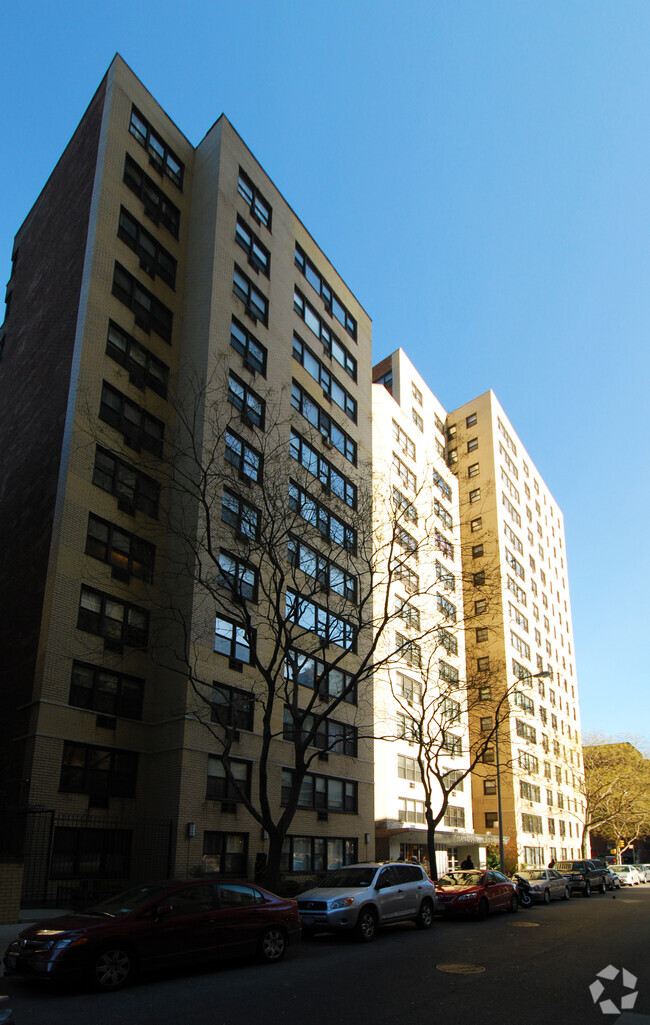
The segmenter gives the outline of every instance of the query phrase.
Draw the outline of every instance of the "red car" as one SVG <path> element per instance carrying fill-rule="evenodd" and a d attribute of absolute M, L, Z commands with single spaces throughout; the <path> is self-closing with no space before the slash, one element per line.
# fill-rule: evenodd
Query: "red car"
<path fill-rule="evenodd" d="M 192 880 L 175 880 L 140 886 L 126 891 L 83 912 L 45 920 L 29 926 L 8 947 L 3 961 L 6 973 L 45 979 L 83 975 L 101 990 L 115 990 L 129 982 L 140 969 L 219 961 L 228 956 L 255 954 L 262 960 L 271 963 L 282 959 L 289 944 L 299 939 L 301 928 L 296 901 L 283 899 L 251 883 L 204 878 Z"/>
<path fill-rule="evenodd" d="M 478 869 L 470 870 L 451 871 L 435 883 L 439 909 L 447 915 L 474 914 L 484 919 L 491 911 L 499 909 L 516 912 L 519 904 L 515 885 L 499 871 Z"/>

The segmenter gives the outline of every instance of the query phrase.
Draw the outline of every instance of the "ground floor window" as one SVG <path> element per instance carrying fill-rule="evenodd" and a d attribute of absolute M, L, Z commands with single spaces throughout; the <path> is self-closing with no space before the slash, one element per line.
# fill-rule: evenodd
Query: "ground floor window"
<path fill-rule="evenodd" d="M 523 849 L 523 857 L 524 861 L 527 866 L 544 866 L 544 852 L 543 848 L 525 847 Z"/>
<path fill-rule="evenodd" d="M 203 846 L 203 868 L 207 871 L 224 875 L 246 876 L 247 872 L 248 840 L 249 833 L 230 833 L 218 831 L 204 831 Z"/>
<path fill-rule="evenodd" d="M 52 879 L 95 878 L 115 879 L 128 877 L 130 864 L 132 833 L 131 829 L 117 829 L 58 827 L 54 829 L 50 875 Z"/>
<path fill-rule="evenodd" d="M 285 839 L 281 861 L 281 870 L 287 872 L 318 872 L 327 871 L 354 863 L 358 860 L 358 838 L 346 838 L 291 836 Z"/>

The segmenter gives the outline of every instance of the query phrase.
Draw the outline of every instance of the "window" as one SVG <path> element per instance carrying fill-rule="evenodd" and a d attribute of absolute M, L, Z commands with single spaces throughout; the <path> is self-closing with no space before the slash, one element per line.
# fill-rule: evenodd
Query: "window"
<path fill-rule="evenodd" d="M 486 779 L 483 783 L 483 791 L 486 796 L 495 795 L 497 791 L 496 781 L 491 779 Z"/>
<path fill-rule="evenodd" d="M 480 702 L 485 702 L 491 700 L 491 686 L 482 686 L 478 688 L 478 698 Z"/>
<path fill-rule="evenodd" d="M 493 829 L 498 827 L 498 813 L 494 812 L 484 812 L 485 826 L 486 829 Z"/>
<path fill-rule="evenodd" d="M 508 454 L 501 441 L 499 444 L 499 451 L 506 465 L 515 478 L 518 479 L 518 470 L 515 464 Z M 530 497 L 530 493 L 527 485 L 525 485 L 528 492 L 528 497 Z"/>
<path fill-rule="evenodd" d="M 125 879 L 129 877 L 132 836 L 132 829 L 65 827 L 57 826 L 54 830 L 50 868 L 50 879 Z"/>
<path fill-rule="evenodd" d="M 445 618 L 451 622 L 456 622 L 457 614 L 456 606 L 443 596 L 437 593 L 437 609 Z"/>
<path fill-rule="evenodd" d="M 461 706 L 459 702 L 449 697 L 445 697 L 440 703 L 439 708 L 440 719 L 447 724 L 454 724 L 458 723 L 461 717 Z"/>
<path fill-rule="evenodd" d="M 149 155 L 150 163 L 161 173 L 163 173 L 182 191 L 184 171 L 184 166 L 172 150 L 163 139 L 152 127 L 135 106 L 132 106 L 129 131 L 146 151 Z"/>
<path fill-rule="evenodd" d="M 404 755 L 398 754 L 397 759 L 397 774 L 399 779 L 403 779 L 414 782 L 421 782 L 422 777 L 420 767 L 417 760 Z"/>
<path fill-rule="evenodd" d="M 290 453 L 293 458 L 319 481 L 324 491 L 330 491 L 352 509 L 356 509 L 357 499 L 357 489 L 351 480 L 341 473 L 311 445 L 292 428 L 291 432 Z"/>
<path fill-rule="evenodd" d="M 529 743 L 537 743 L 536 731 L 534 727 L 527 723 L 517 719 L 516 722 L 516 730 L 517 736 Z"/>
<path fill-rule="evenodd" d="M 524 857 L 524 861 L 527 865 L 539 867 L 543 867 L 545 862 L 544 851 L 542 848 L 536 848 L 524 846 L 523 851 Z M 539 831 L 541 832 L 541 827 Z"/>
<path fill-rule="evenodd" d="M 422 686 L 420 681 L 414 680 L 400 672 L 395 673 L 395 683 L 394 688 L 396 695 L 410 703 L 421 703 L 422 695 Z"/>
<path fill-rule="evenodd" d="M 246 601 L 257 602 L 258 580 L 257 570 L 249 564 L 228 552 L 220 550 L 218 561 L 219 570 L 218 585 L 231 592 L 235 596 Z"/>
<path fill-rule="evenodd" d="M 424 424 L 423 419 L 419 413 L 414 408 L 411 410 L 412 420 L 420 432 L 424 432 Z"/>
<path fill-rule="evenodd" d="M 392 395 L 392 383 L 393 379 L 392 368 L 390 368 L 387 372 L 373 379 L 373 383 L 377 383 L 383 385 Z"/>
<path fill-rule="evenodd" d="M 527 713 L 534 714 L 534 710 L 535 708 L 534 703 L 530 697 L 524 694 L 519 691 L 515 691 L 513 698 L 514 704 Z"/>
<path fill-rule="evenodd" d="M 284 840 L 280 864 L 281 871 L 295 873 L 325 872 L 358 862 L 358 843 L 356 838 L 347 838 L 300 836 L 289 836 Z M 236 873 L 245 876 L 245 872 Z"/>
<path fill-rule="evenodd" d="M 476 643 L 484 643 L 488 641 L 488 627 L 482 627 L 480 628 L 476 628 L 475 632 L 476 636 Z"/>
<path fill-rule="evenodd" d="M 357 417 L 357 403 L 350 393 L 340 384 L 330 371 L 313 353 L 297 334 L 294 334 L 293 343 L 293 356 L 307 371 L 310 375 L 320 386 L 326 398 L 334 403 L 351 419 L 356 423 Z"/>
<path fill-rule="evenodd" d="M 469 428 L 475 426 L 477 423 L 477 413 L 472 413 L 466 417 L 466 427 Z"/>
<path fill-rule="evenodd" d="M 508 448 L 516 457 L 517 454 L 517 449 L 515 444 L 504 425 L 500 418 L 497 418 L 498 428 L 503 437 Z"/>
<path fill-rule="evenodd" d="M 479 475 L 479 463 L 475 463 L 468 466 L 468 477 L 471 478 Z"/>
<path fill-rule="evenodd" d="M 473 546 L 472 547 L 472 558 L 476 559 L 482 557 L 484 554 L 484 544 L 478 544 Z"/>
<path fill-rule="evenodd" d="M 212 800 L 237 801 L 250 797 L 250 786 L 251 766 L 249 762 L 232 759 L 228 760 L 229 774 L 221 758 L 214 756 L 209 756 L 208 761 L 206 795 L 206 799 Z"/>
<path fill-rule="evenodd" d="M 85 553 L 90 556 L 113 567 L 113 576 L 118 579 L 128 581 L 131 576 L 150 582 L 153 580 L 153 574 L 156 549 L 154 545 L 143 541 L 131 533 L 92 514 L 89 513 Z"/>
<path fill-rule="evenodd" d="M 481 615 L 487 611 L 487 600 L 483 599 L 474 602 L 474 615 Z"/>
<path fill-rule="evenodd" d="M 107 355 L 129 372 L 130 383 L 141 389 L 148 387 L 163 397 L 167 396 L 169 369 L 167 365 L 152 354 L 146 347 L 142 345 L 115 323 L 110 320 L 107 337 L 106 350 Z"/>
<path fill-rule="evenodd" d="M 255 322 L 259 320 L 267 327 L 269 306 L 268 300 L 251 281 L 245 273 L 235 264 L 233 276 L 233 293 L 244 303 L 247 315 Z"/>
<path fill-rule="evenodd" d="M 502 467 L 501 469 L 501 478 L 505 485 L 512 498 L 519 504 L 520 498 L 519 491 L 514 485 Z"/>
<path fill-rule="evenodd" d="M 444 815 L 444 825 L 451 828 L 465 828 L 465 811 L 464 807 L 448 805 L 448 806 Z"/>
<path fill-rule="evenodd" d="M 343 455 L 351 464 L 356 465 L 357 455 L 357 445 L 353 440 L 303 389 L 297 382 L 292 381 L 291 405 L 310 423 L 319 431 L 323 438 L 326 447 L 333 447 Z"/>
<path fill-rule="evenodd" d="M 450 571 L 437 560 L 435 561 L 436 576 L 436 581 L 440 583 L 449 591 L 455 591 L 455 575 Z"/>
<path fill-rule="evenodd" d="M 419 405 L 423 405 L 423 398 L 421 390 L 412 382 L 411 385 L 412 397 Z"/>
<path fill-rule="evenodd" d="M 151 292 L 142 285 L 120 264 L 116 262 L 114 268 L 112 294 L 134 313 L 136 325 L 148 334 L 154 332 L 165 341 L 171 344 L 172 339 L 173 317 L 172 311 L 155 297 Z"/>
<path fill-rule="evenodd" d="M 265 402 L 257 393 L 231 371 L 228 376 L 228 401 L 241 412 L 242 420 L 246 423 L 264 429 L 265 415 Z"/>
<path fill-rule="evenodd" d="M 523 555 L 523 544 L 517 536 L 511 529 L 507 523 L 504 523 L 504 531 L 505 535 L 510 541 L 517 552 Z"/>
<path fill-rule="evenodd" d="M 291 648 L 285 661 L 285 677 L 300 685 L 319 692 L 325 699 L 341 697 L 346 703 L 357 704 L 357 693 L 355 677 L 350 673 L 337 667 L 330 666 L 323 660 Z"/>
<path fill-rule="evenodd" d="M 515 523 L 520 527 L 522 523 L 520 514 L 518 512 L 503 492 L 502 493 L 502 501 L 504 506 Z"/>
<path fill-rule="evenodd" d="M 311 713 L 307 713 L 300 709 L 285 705 L 283 716 L 283 739 L 298 743 L 305 742 L 324 751 L 355 757 L 357 753 L 357 730 L 354 726 L 324 718 L 316 719 Z"/>
<path fill-rule="evenodd" d="M 396 597 L 395 602 L 395 615 L 402 620 L 407 627 L 420 631 L 420 614 L 419 610 L 402 598 Z"/>
<path fill-rule="evenodd" d="M 418 558 L 418 549 L 417 542 L 414 537 L 401 527 L 397 527 L 395 531 L 395 539 L 398 545 L 417 560 Z"/>
<path fill-rule="evenodd" d="M 398 798 L 398 817 L 399 821 L 419 824 L 425 824 L 425 806 L 423 802 L 413 800 L 404 798 Z"/>
<path fill-rule="evenodd" d="M 419 575 L 404 563 L 397 562 L 393 568 L 393 580 L 402 584 L 407 593 L 412 594 L 418 592 L 420 587 Z"/>
<path fill-rule="evenodd" d="M 86 586 L 81 587 L 77 626 L 80 630 L 104 637 L 105 647 L 111 650 L 121 650 L 122 645 L 129 645 L 136 648 L 146 648 L 148 642 L 149 620 L 149 612 L 130 604 L 117 599 L 110 595 Z"/>
<path fill-rule="evenodd" d="M 527 618 L 516 606 L 510 602 L 508 603 L 510 619 L 516 623 L 520 628 L 526 632 L 529 632 L 529 622 Z"/>
<path fill-rule="evenodd" d="M 538 834 L 543 832 L 542 816 L 527 814 L 522 814 L 522 831 L 531 834 Z"/>
<path fill-rule="evenodd" d="M 332 777 L 312 774 L 306 774 L 302 782 L 298 802 L 298 808 L 355 814 L 357 813 L 357 794 L 358 786 L 356 782 Z M 293 782 L 293 769 L 282 769 L 281 806 L 287 806 Z"/>
<path fill-rule="evenodd" d="M 421 654 L 421 647 L 415 642 L 410 640 L 402 634 L 396 631 L 395 634 L 395 653 L 409 665 L 413 666 L 420 667 L 422 663 Z"/>
<path fill-rule="evenodd" d="M 239 478 L 244 482 L 251 481 L 259 483 L 261 479 L 262 467 L 262 456 L 258 451 L 248 444 L 228 427 L 225 434 L 225 460 L 239 471 Z"/>
<path fill-rule="evenodd" d="M 539 770 L 539 761 L 537 757 L 525 751 L 520 751 L 518 760 L 520 769 L 534 775 L 538 774 Z"/>
<path fill-rule="evenodd" d="M 259 534 L 260 518 L 260 510 L 246 501 L 230 489 L 224 488 L 222 499 L 221 517 L 222 521 L 233 527 L 238 535 L 251 540 L 257 539 Z"/>
<path fill-rule="evenodd" d="M 230 345 L 242 356 L 244 365 L 248 370 L 261 373 L 266 378 L 267 360 L 267 350 L 236 318 L 232 316 L 231 325 Z"/>
<path fill-rule="evenodd" d="M 290 508 L 298 513 L 302 519 L 316 527 L 324 537 L 348 551 L 356 552 L 356 530 L 338 517 L 319 501 L 314 498 L 294 481 L 290 479 L 289 488 L 289 502 Z"/>
<path fill-rule="evenodd" d="M 453 519 L 451 515 L 441 503 L 436 499 L 434 499 L 434 510 L 435 514 L 443 523 L 447 529 L 452 530 L 453 528 Z"/>
<path fill-rule="evenodd" d="M 514 571 L 516 575 L 525 580 L 525 572 L 524 568 L 510 551 L 506 547 L 505 552 L 505 557 L 506 561 Z"/>
<path fill-rule="evenodd" d="M 157 519 L 160 493 L 160 485 L 155 481 L 108 451 L 97 445 L 92 480 L 94 484 L 117 497 L 119 510 L 133 514 L 138 509 Z"/>
<path fill-rule="evenodd" d="M 455 637 L 447 630 L 439 627 L 438 632 L 438 641 L 445 649 L 450 654 L 458 655 L 458 643 Z"/>
<path fill-rule="evenodd" d="M 464 784 L 465 774 L 462 770 L 450 769 L 443 774 L 442 781 L 442 785 L 448 792 L 452 790 L 460 792 L 464 792 Z"/>
<path fill-rule="evenodd" d="M 214 683 L 212 691 L 212 721 L 225 728 L 236 730 L 252 731 L 254 724 L 254 697 L 252 693 L 225 685 Z"/>
<path fill-rule="evenodd" d="M 458 757 L 462 756 L 462 738 L 455 734 L 442 730 L 442 739 L 440 747 L 441 751 L 444 751 L 452 757 Z"/>
<path fill-rule="evenodd" d="M 511 643 L 512 647 L 524 657 L 529 660 L 531 655 L 530 646 L 511 630 L 510 633 Z"/>
<path fill-rule="evenodd" d="M 135 797 L 138 761 L 138 752 L 108 748 L 102 748 L 74 742 L 64 742 L 59 787 L 60 792 L 89 794 L 92 798 L 127 797 Z"/>
<path fill-rule="evenodd" d="M 177 262 L 174 258 L 125 208 L 121 206 L 117 235 L 140 259 L 140 268 L 152 278 L 158 276 L 173 289 L 176 283 Z"/>
<path fill-rule="evenodd" d="M 355 382 L 357 378 L 357 360 L 335 334 L 329 328 L 300 291 L 295 287 L 294 292 L 294 309 L 307 326 L 322 343 L 326 355 L 336 361 Z"/>
<path fill-rule="evenodd" d="M 489 656 L 484 656 L 477 659 L 477 670 L 480 672 L 488 671 L 490 667 L 490 661 Z"/>
<path fill-rule="evenodd" d="M 431 474 L 433 483 L 438 489 L 440 491 L 444 498 L 451 501 L 452 493 L 451 488 L 437 470 L 433 469 Z"/>
<path fill-rule="evenodd" d="M 238 192 L 244 199 L 248 206 L 250 214 L 258 223 L 271 230 L 272 210 L 270 205 L 259 190 L 240 166 L 238 181 Z"/>
<path fill-rule="evenodd" d="M 179 234 L 180 216 L 180 210 L 166 196 L 162 189 L 143 171 L 127 152 L 125 159 L 123 180 L 129 189 L 143 202 L 145 213 L 156 225 L 160 224 L 164 227 L 177 239 Z"/>
<path fill-rule="evenodd" d="M 486 575 L 484 570 L 481 570 L 473 574 L 473 586 L 477 587 L 484 586 L 486 579 Z"/>
<path fill-rule="evenodd" d="M 467 443 L 467 452 L 469 453 L 477 450 L 479 445 L 477 437 L 470 439 Z"/>
<path fill-rule="evenodd" d="M 471 505 L 479 501 L 481 497 L 481 489 L 477 488 L 469 491 L 469 501 Z"/>
<path fill-rule="evenodd" d="M 393 452 L 392 463 L 392 467 L 407 488 L 411 491 L 417 491 L 417 479 L 415 475 L 397 454 Z"/>
<path fill-rule="evenodd" d="M 142 448 L 156 455 L 161 456 L 164 436 L 164 424 L 110 385 L 103 382 L 99 415 L 101 419 L 114 427 L 124 435 L 125 444 L 137 451 Z"/>
<path fill-rule="evenodd" d="M 482 517 L 478 517 L 470 520 L 470 526 L 471 532 L 479 532 L 482 528 Z"/>
<path fill-rule="evenodd" d="M 290 537 L 288 541 L 288 559 L 291 565 L 298 568 L 308 576 L 314 579 L 325 588 L 346 598 L 351 601 L 356 601 L 356 577 L 343 569 L 316 550 L 294 537 Z"/>
<path fill-rule="evenodd" d="M 252 649 L 254 645 L 254 631 L 251 636 L 243 626 L 225 617 L 217 616 L 215 620 L 215 637 L 214 648 L 215 652 L 229 657 L 232 662 L 250 664 L 252 660 Z"/>
<path fill-rule="evenodd" d="M 329 643 L 336 644 L 348 650 L 355 650 L 356 644 L 356 634 L 353 625 L 341 617 L 335 615 L 328 610 L 291 590 L 287 590 L 286 597 L 286 613 L 287 620 L 296 624 L 304 630 L 313 632 Z"/>
<path fill-rule="evenodd" d="M 119 716 L 141 720 L 144 691 L 144 680 L 119 672 L 108 670 L 102 667 L 77 661 L 73 662 L 69 697 L 68 701 L 69 705 L 94 711 L 104 715 Z"/>
<path fill-rule="evenodd" d="M 322 299 L 329 314 L 335 317 L 351 337 L 356 341 L 357 333 L 357 326 L 356 321 L 326 281 L 320 274 L 316 267 L 306 255 L 297 242 L 295 246 L 294 262 L 306 279 Z"/>
<path fill-rule="evenodd" d="M 508 576 L 507 581 L 507 588 L 523 606 L 527 606 L 527 600 L 525 591 L 516 583 L 512 577 Z"/>
<path fill-rule="evenodd" d="M 415 445 L 405 432 L 394 419 L 392 422 L 392 429 L 393 437 L 403 454 L 410 458 L 415 459 L 416 455 Z"/>
<path fill-rule="evenodd" d="M 270 255 L 269 251 L 254 232 L 248 228 L 242 218 L 238 214 L 236 224 L 235 235 L 235 239 L 248 255 L 248 262 L 255 269 L 262 272 L 268 278 L 270 274 Z"/>
<path fill-rule="evenodd" d="M 399 489 L 393 486 L 392 492 L 393 502 L 393 506 L 396 513 L 402 513 L 407 520 L 417 526 L 418 520 L 418 515 L 416 507 L 399 491 Z"/>
<path fill-rule="evenodd" d="M 454 557 L 454 545 L 436 529 L 434 533 L 434 542 L 435 548 L 441 552 L 446 557 L 453 561 Z"/>
<path fill-rule="evenodd" d="M 486 764 L 494 764 L 495 760 L 495 748 L 490 745 L 487 745 L 484 750 L 481 757 L 481 761 Z M 496 784 L 495 787 L 496 790 Z"/>
<path fill-rule="evenodd" d="M 459 682 L 459 673 L 458 669 L 452 666 L 444 660 L 440 659 L 438 664 L 439 666 L 439 678 L 452 685 L 457 686 Z"/>

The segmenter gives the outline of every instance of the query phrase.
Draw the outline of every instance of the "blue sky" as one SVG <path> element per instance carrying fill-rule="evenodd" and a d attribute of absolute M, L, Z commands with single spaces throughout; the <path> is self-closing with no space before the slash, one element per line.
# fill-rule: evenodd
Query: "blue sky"
<path fill-rule="evenodd" d="M 492 387 L 564 512 L 583 730 L 650 737 L 644 656 L 649 551 L 641 541 L 649 496 L 647 444 L 639 435 L 648 409 L 650 305 L 650 5 L 644 0 L 548 0 L 543 4 L 526 0 L 311 1 L 142 3 L 27 0 L 0 13 L 3 173 L 0 213 L 0 271 L 8 278 L 13 238 L 117 50 L 195 145 L 223 110 L 373 318 L 375 360 L 401 345 L 448 409 Z"/>

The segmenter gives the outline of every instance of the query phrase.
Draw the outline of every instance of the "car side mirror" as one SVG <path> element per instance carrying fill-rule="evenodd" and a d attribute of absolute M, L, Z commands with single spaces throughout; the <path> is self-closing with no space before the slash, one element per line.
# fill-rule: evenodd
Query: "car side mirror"
<path fill-rule="evenodd" d="M 170 915 L 173 911 L 173 905 L 169 903 L 161 905 L 157 908 L 156 915 L 157 919 Z"/>

